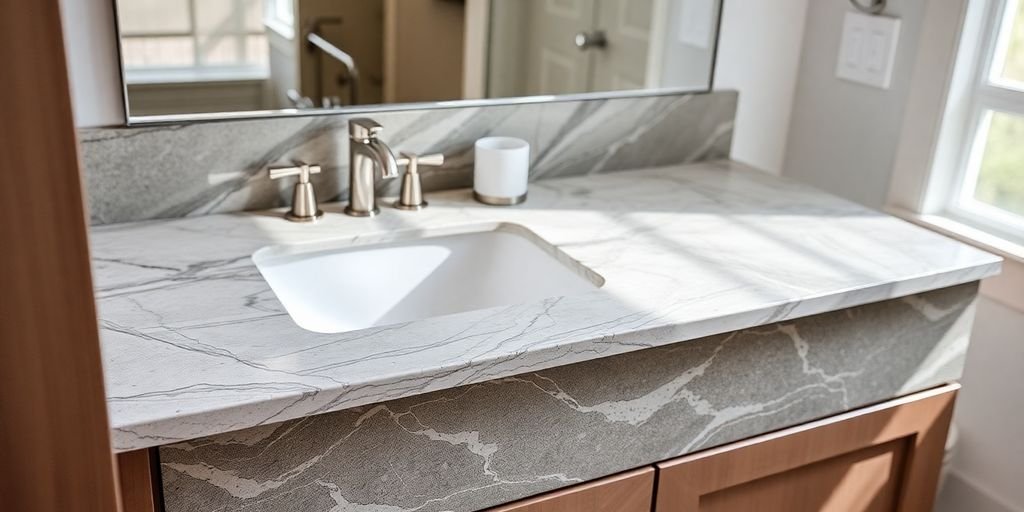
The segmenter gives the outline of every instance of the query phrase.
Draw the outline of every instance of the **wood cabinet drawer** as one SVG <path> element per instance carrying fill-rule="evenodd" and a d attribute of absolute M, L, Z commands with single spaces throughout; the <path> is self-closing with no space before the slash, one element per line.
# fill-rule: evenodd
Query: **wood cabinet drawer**
<path fill-rule="evenodd" d="M 759 512 L 844 511 L 931 511 L 943 456 L 945 441 L 958 385 L 948 385 L 928 391 L 659 464 L 656 512 L 725 512 L 755 510 Z"/>
<path fill-rule="evenodd" d="M 650 512 L 652 506 L 655 472 L 654 467 L 648 467 L 602 479 L 491 509 L 489 512 Z"/>

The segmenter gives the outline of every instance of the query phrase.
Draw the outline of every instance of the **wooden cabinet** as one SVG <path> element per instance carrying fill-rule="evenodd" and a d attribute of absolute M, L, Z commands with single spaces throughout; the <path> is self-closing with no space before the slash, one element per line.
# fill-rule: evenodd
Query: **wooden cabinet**
<path fill-rule="evenodd" d="M 658 464 L 658 481 L 655 512 L 714 512 L 755 510 L 759 512 L 844 511 L 932 511 L 944 449 L 944 445 L 958 385 L 950 385 L 870 407 Z"/>
<path fill-rule="evenodd" d="M 159 471 L 158 454 L 156 449 L 145 449 L 118 454 L 117 459 L 119 485 L 122 507 L 121 512 L 157 512 L 163 510 L 161 499 L 161 485 Z"/>
<path fill-rule="evenodd" d="M 652 466 L 598 480 L 492 509 L 489 512 L 651 512 L 654 487 L 655 470 Z"/>

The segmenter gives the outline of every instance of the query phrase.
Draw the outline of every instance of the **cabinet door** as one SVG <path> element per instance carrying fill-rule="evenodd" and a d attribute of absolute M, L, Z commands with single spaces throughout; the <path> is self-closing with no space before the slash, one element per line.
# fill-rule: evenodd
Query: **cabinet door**
<path fill-rule="evenodd" d="M 652 466 L 595 481 L 491 509 L 490 512 L 651 512 L 655 471 Z"/>
<path fill-rule="evenodd" d="M 931 511 L 942 461 L 945 441 L 958 385 L 952 384 L 874 406 L 658 464 L 659 472 L 655 512 L 723 512 L 756 510 L 760 512 L 843 511 Z"/>

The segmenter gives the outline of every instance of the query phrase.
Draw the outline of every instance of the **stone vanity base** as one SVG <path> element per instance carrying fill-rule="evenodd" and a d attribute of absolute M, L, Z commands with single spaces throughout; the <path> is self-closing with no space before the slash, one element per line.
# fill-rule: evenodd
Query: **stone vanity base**
<path fill-rule="evenodd" d="M 820 315 L 368 406 L 166 446 L 159 448 L 167 512 L 222 511 L 466 511 L 480 509 L 827 416 L 960 378 L 978 285 L 970 284 Z"/>

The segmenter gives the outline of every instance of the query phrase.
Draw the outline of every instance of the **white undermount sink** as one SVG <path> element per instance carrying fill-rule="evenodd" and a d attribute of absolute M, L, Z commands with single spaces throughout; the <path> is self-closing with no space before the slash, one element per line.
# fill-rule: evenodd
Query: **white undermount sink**
<path fill-rule="evenodd" d="M 336 333 L 492 307 L 532 302 L 551 297 L 579 294 L 595 290 L 603 284 L 602 278 L 521 226 L 504 224 L 492 230 L 424 238 L 417 238 L 370 245 L 355 245 L 347 241 L 303 245 L 266 247 L 256 252 L 252 260 L 295 322 L 302 328 L 319 333 Z"/>

